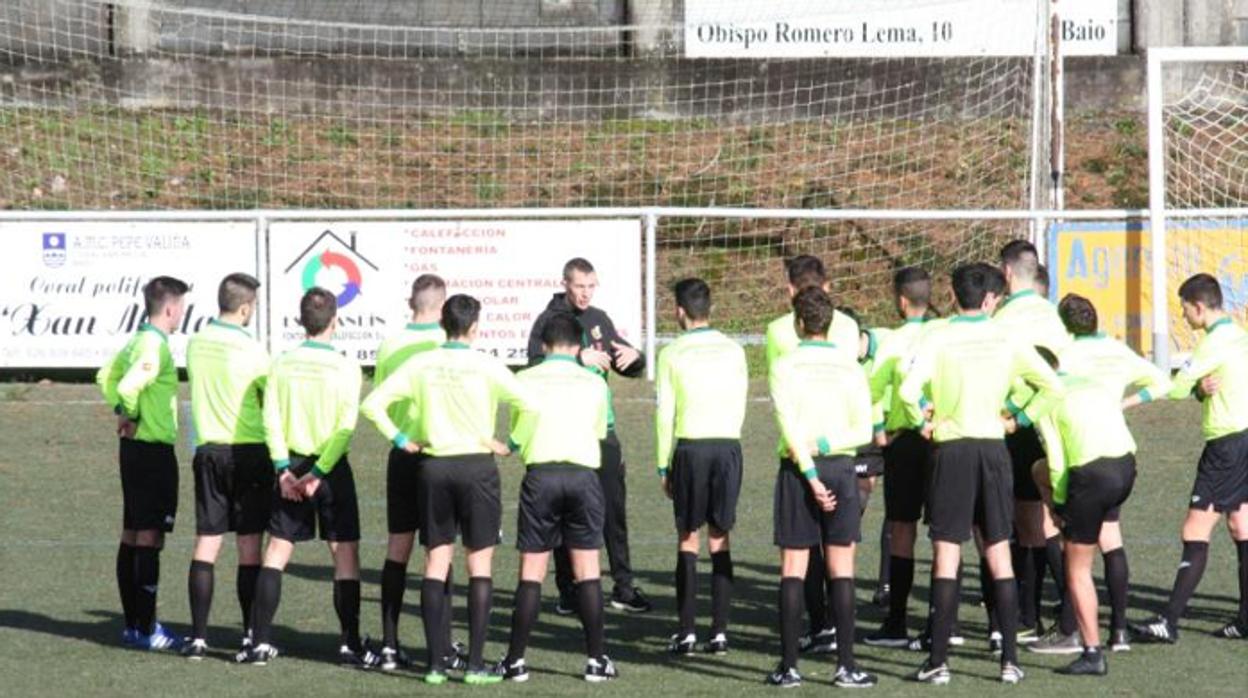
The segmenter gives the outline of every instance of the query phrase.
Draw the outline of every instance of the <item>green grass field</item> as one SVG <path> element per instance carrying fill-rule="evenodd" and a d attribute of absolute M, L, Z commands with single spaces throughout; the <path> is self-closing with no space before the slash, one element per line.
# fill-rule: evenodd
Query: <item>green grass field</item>
<path fill-rule="evenodd" d="M 408 674 L 386 675 L 341 669 L 333 664 L 338 625 L 332 609 L 328 553 L 319 543 L 300 546 L 286 577 L 274 637 L 285 656 L 266 668 L 238 667 L 228 661 L 238 639 L 232 551 L 219 560 L 210 641 L 216 649 L 209 660 L 196 664 L 168 654 L 143 654 L 118 647 L 121 624 L 113 571 L 121 504 L 111 415 L 88 385 L 0 385 L 0 575 L 0 695 L 396 695 L 435 690 Z M 669 660 L 663 649 L 676 619 L 671 578 L 675 544 L 670 504 L 660 493 L 653 469 L 650 385 L 616 381 L 620 431 L 629 464 L 631 541 L 638 582 L 657 602 L 652 614 L 634 618 L 607 611 L 608 651 L 621 669 L 621 681 L 591 689 L 604 695 L 700 695 L 763 691 L 762 678 L 778 657 L 776 601 L 778 555 L 770 543 L 775 426 L 765 400 L 752 401 L 747 424 L 746 477 L 733 544 L 738 577 L 732 629 L 733 651 L 727 656 Z M 1112 656 L 1108 680 L 1062 678 L 1051 671 L 1066 659 L 1022 656 L 1028 679 L 1011 694 L 1053 696 L 1069 691 L 1094 691 L 1099 695 L 1243 695 L 1248 684 L 1248 644 L 1214 639 L 1207 634 L 1234 615 L 1236 606 L 1235 557 L 1224 530 L 1215 533 L 1207 574 L 1182 625 L 1182 641 L 1175 647 L 1136 646 L 1132 653 Z M 1140 476 L 1123 518 L 1132 570 L 1131 617 L 1137 619 L 1164 604 L 1181 548 L 1177 538 L 1200 445 L 1197 406 L 1161 403 L 1143 406 L 1129 417 L 1140 444 Z M 361 424 L 352 451 L 363 511 L 364 631 L 379 636 L 379 572 L 384 556 L 384 444 L 370 424 Z M 551 613 L 554 580 L 547 580 L 546 599 L 528 658 L 535 674 L 529 683 L 481 690 L 545 695 L 592 690 L 579 679 L 583 658 L 579 624 Z M 195 525 L 188 453 L 183 445 L 180 520 L 162 558 L 161 619 L 180 635 L 189 629 L 185 579 Z M 512 546 L 520 466 L 511 458 L 502 463 L 507 541 L 496 556 L 496 592 L 487 657 L 496 658 L 505 651 L 518 556 Z M 954 683 L 944 693 L 997 692 L 996 664 L 987 653 L 976 582 L 968 579 L 961 614 L 968 644 L 953 654 Z M 866 517 L 858 578 L 860 633 L 877 626 L 883 613 L 868 604 L 874 585 L 882 504 L 877 492 Z M 918 654 L 859 646 L 860 665 L 881 676 L 880 692 L 914 694 L 937 690 L 905 683 L 901 678 L 922 660 Z M 406 644 L 423 657 L 418 575 L 412 575 L 401 632 Z M 802 661 L 806 692 L 828 688 L 832 666 L 826 657 Z M 918 599 L 911 602 L 912 617 L 925 609 L 929 551 L 921 544 Z M 455 637 L 465 637 L 464 577 L 460 572 Z M 709 561 L 702 569 L 704 617 L 709 616 Z M 456 683 L 437 689 L 449 694 L 467 689 Z M 766 386 L 756 382 L 752 394 L 764 396 Z"/>

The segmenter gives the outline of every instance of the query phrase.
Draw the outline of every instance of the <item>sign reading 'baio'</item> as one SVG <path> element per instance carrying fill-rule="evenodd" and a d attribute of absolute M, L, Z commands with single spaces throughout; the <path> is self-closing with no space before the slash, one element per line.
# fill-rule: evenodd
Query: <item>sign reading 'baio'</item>
<path fill-rule="evenodd" d="M 28 222 L 0 223 L 0 233 L 5 241 L 5 253 L 0 259 L 0 368 L 48 368 L 95 367 L 104 364 L 127 340 L 145 318 L 142 288 L 153 276 L 171 275 L 191 284 L 183 325 L 169 339 L 178 364 L 183 366 L 187 334 L 196 332 L 216 311 L 216 289 L 221 277 L 233 272 L 258 273 L 254 223 L 212 222 L 95 222 Z"/>
<path fill-rule="evenodd" d="M 449 294 L 467 293 L 481 300 L 483 307 L 476 347 L 514 364 L 526 364 L 528 332 L 534 320 L 560 289 L 562 263 L 573 257 L 586 257 L 597 267 L 601 285 L 595 304 L 609 311 L 626 340 L 639 341 L 641 331 L 641 230 L 637 220 L 545 221 L 513 221 L 275 222 L 270 225 L 270 336 L 274 353 L 290 348 L 304 339 L 298 320 L 299 297 L 309 288 L 322 287 L 336 294 L 339 306 L 339 326 L 334 345 L 362 363 L 371 364 L 382 339 L 402 328 L 411 315 L 407 305 L 411 282 L 422 273 L 435 273 L 447 281 Z"/>
<path fill-rule="evenodd" d="M 1032 56 L 1047 37 L 1039 35 L 1045 3 L 1039 0 L 771 0 L 754 3 L 718 0 L 685 0 L 685 56 L 695 58 L 934 57 L 979 56 Z M 1064 55 L 1114 55 L 1117 51 L 1118 29 L 1118 0 L 1067 0 L 1059 4 L 1061 48 Z"/>

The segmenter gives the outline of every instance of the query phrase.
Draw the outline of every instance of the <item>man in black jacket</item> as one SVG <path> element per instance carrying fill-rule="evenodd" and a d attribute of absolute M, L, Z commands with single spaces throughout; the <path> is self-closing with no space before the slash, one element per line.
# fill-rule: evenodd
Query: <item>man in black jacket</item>
<path fill-rule="evenodd" d="M 564 293 L 555 294 L 545 310 L 536 320 L 529 334 L 528 361 L 531 366 L 545 359 L 541 342 L 542 330 L 548 319 L 558 314 L 570 314 L 578 320 L 582 330 L 581 349 L 577 357 L 581 364 L 607 378 L 612 371 L 624 377 L 635 378 L 641 376 L 646 365 L 643 354 L 620 337 L 610 317 L 602 310 L 591 305 L 597 286 L 597 277 L 592 263 L 582 258 L 574 258 L 566 263 L 563 270 Z M 602 463 L 598 471 L 606 501 L 605 540 L 614 588 L 610 601 L 613 608 L 635 613 L 650 611 L 651 604 L 634 584 L 630 562 L 626 513 L 625 467 L 620 444 L 614 429 L 614 409 L 610 408 L 608 434 L 601 444 Z M 556 612 L 563 616 L 575 613 L 575 593 L 568 550 L 562 547 L 555 551 L 556 580 L 560 595 Z"/>

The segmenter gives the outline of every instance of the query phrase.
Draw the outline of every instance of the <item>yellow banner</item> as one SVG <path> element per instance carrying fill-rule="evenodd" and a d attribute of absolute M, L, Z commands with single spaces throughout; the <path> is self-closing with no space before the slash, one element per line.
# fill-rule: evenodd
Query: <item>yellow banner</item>
<path fill-rule="evenodd" d="M 1150 356 L 1152 349 L 1151 237 L 1147 225 L 1140 222 L 1072 223 L 1051 226 L 1049 233 L 1051 299 L 1055 302 L 1070 292 L 1089 298 L 1097 308 L 1101 330 L 1122 340 L 1141 353 Z M 1221 282 L 1225 307 L 1243 321 L 1248 300 L 1248 219 L 1226 219 L 1174 222 L 1167 227 L 1167 289 L 1172 356 L 1188 353 L 1194 348 L 1198 336 L 1184 323 L 1176 291 L 1187 277 L 1202 272 L 1214 275 Z"/>

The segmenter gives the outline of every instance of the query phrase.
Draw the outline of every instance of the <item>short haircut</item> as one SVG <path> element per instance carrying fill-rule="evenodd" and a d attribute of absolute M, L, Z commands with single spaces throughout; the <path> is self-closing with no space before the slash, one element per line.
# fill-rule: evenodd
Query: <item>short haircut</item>
<path fill-rule="evenodd" d="M 481 303 L 473 297 L 465 294 L 457 294 L 448 298 L 442 307 L 441 324 L 448 337 L 453 339 L 466 336 L 473 325 L 478 322 L 481 308 Z"/>
<path fill-rule="evenodd" d="M 255 301 L 260 283 L 255 277 L 244 273 L 232 273 L 224 278 L 219 284 L 218 293 L 218 308 L 221 313 L 232 313 L 238 311 L 242 305 Z"/>
<path fill-rule="evenodd" d="M 1050 290 L 1049 271 L 1047 267 L 1043 264 L 1038 264 L 1037 267 L 1036 277 L 1033 281 L 1041 295 L 1047 296 Z"/>
<path fill-rule="evenodd" d="M 169 302 L 180 298 L 189 292 L 189 286 L 181 280 L 170 276 L 157 276 L 148 281 L 143 288 L 143 292 L 146 312 L 149 318 L 159 314 Z"/>
<path fill-rule="evenodd" d="M 968 311 L 981 309 L 988 291 L 989 280 L 988 265 L 978 263 L 961 265 L 952 272 L 952 286 L 957 303 L 960 308 Z"/>
<path fill-rule="evenodd" d="M 711 307 L 711 289 L 706 282 L 698 278 L 686 278 L 676 283 L 674 290 L 677 304 L 691 320 L 700 321 L 706 320 L 710 317 Z"/>
<path fill-rule="evenodd" d="M 570 259 L 566 262 L 563 268 L 563 280 L 571 280 L 573 272 L 579 272 L 583 274 L 588 274 L 596 272 L 594 266 L 586 259 L 579 257 Z"/>
<path fill-rule="evenodd" d="M 810 255 L 800 255 L 786 261 L 786 270 L 790 286 L 799 291 L 808 287 L 822 287 L 827 281 L 826 271 L 823 262 L 817 257 Z"/>
<path fill-rule="evenodd" d="M 904 298 L 912 305 L 925 308 L 930 305 L 932 285 L 930 276 L 926 270 L 918 267 L 907 267 L 896 271 L 893 281 L 894 295 L 900 298 Z"/>
<path fill-rule="evenodd" d="M 571 313 L 559 312 L 551 316 L 543 326 L 540 337 L 543 346 L 550 348 L 565 346 L 581 346 L 582 330 L 581 325 Z"/>
<path fill-rule="evenodd" d="M 999 297 L 1006 295 L 1008 289 L 1008 285 L 1004 274 L 998 267 L 985 263 L 981 263 L 977 265 L 985 276 L 985 291 Z"/>
<path fill-rule="evenodd" d="M 1058 358 L 1051 350 L 1043 346 L 1037 345 L 1034 348 L 1037 352 L 1046 362 L 1052 369 L 1057 370 L 1060 366 Z"/>
<path fill-rule="evenodd" d="M 1027 240 L 1019 239 L 1007 243 L 1001 250 L 1000 257 L 1002 265 L 1010 269 L 1016 276 L 1029 281 L 1036 277 L 1039 264 L 1038 252 L 1033 244 Z"/>
<path fill-rule="evenodd" d="M 1180 286 L 1178 293 L 1181 300 L 1190 304 L 1199 304 L 1209 309 L 1220 310 L 1223 305 L 1223 294 L 1219 283 L 1211 274 L 1201 273 L 1190 277 Z"/>
<path fill-rule="evenodd" d="M 1072 335 L 1077 337 L 1091 335 L 1097 332 L 1099 323 L 1096 308 L 1090 300 L 1080 295 L 1071 293 L 1063 297 L 1058 306 L 1058 312 L 1064 326 Z"/>
<path fill-rule="evenodd" d="M 446 295 L 446 283 L 440 276 L 433 274 L 423 274 L 416 278 L 412 285 L 411 295 L 409 303 L 412 309 L 417 312 L 427 312 L 437 309 L 444 302 Z"/>
<path fill-rule="evenodd" d="M 300 303 L 300 323 L 307 333 L 313 336 L 322 334 L 330 325 L 337 312 L 337 301 L 335 295 L 323 288 L 315 287 L 305 292 Z"/>
<path fill-rule="evenodd" d="M 808 286 L 795 294 L 792 300 L 792 305 L 796 319 L 800 322 L 805 336 L 812 336 L 819 335 L 826 336 L 829 330 L 835 310 L 832 301 L 827 293 L 817 286 Z"/>

